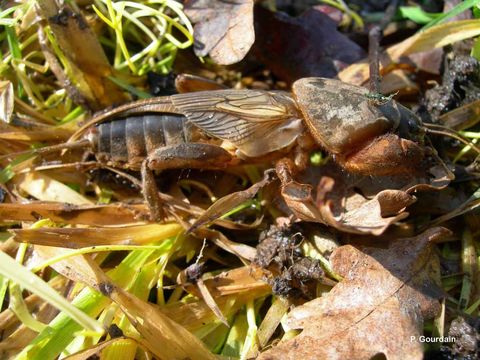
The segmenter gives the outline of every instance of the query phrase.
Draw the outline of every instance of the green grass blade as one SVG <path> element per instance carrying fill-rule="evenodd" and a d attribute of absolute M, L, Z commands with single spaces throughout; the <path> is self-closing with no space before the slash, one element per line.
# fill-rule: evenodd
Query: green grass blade
<path fill-rule="evenodd" d="M 83 327 L 95 331 L 103 331 L 102 327 L 98 322 L 86 315 L 81 311 L 73 306 L 64 298 L 49 286 L 43 279 L 32 273 L 26 268 L 18 263 L 9 256 L 2 252 L 0 252 L 0 274 L 5 277 L 6 277 L 50 303 L 70 316 Z"/>
<path fill-rule="evenodd" d="M 419 6 L 400 6 L 398 10 L 398 14 L 404 18 L 411 20 L 418 24 L 427 24 L 432 21 L 436 19 L 440 16 L 442 16 L 442 13 L 429 13 L 425 11 Z"/>
<path fill-rule="evenodd" d="M 142 91 L 138 89 L 126 82 L 115 77 L 109 76 L 107 78 L 120 87 L 126 90 L 141 99 L 145 99 L 153 97 L 152 96 L 152 95 L 146 92 Z"/>
<path fill-rule="evenodd" d="M 464 2 L 460 3 L 446 13 L 439 16 L 430 22 L 425 26 L 421 29 L 423 30 L 427 29 L 443 22 L 469 9 L 474 6 L 480 4 L 480 0 L 465 0 Z"/>

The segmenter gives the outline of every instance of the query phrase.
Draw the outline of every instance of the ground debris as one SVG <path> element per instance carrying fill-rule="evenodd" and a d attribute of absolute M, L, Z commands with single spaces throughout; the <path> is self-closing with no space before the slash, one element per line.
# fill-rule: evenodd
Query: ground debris
<path fill-rule="evenodd" d="M 273 293 L 285 297 L 293 297 L 314 298 L 314 286 L 318 280 L 324 282 L 324 273 L 318 260 L 304 255 L 300 246 L 304 239 L 301 228 L 295 224 L 290 227 L 286 227 L 280 228 L 275 225 L 271 225 L 269 229 L 261 233 L 257 249 L 257 253 L 254 263 L 264 269 L 267 282 L 272 286 Z"/>
<path fill-rule="evenodd" d="M 471 359 L 480 357 L 480 324 L 477 319 L 477 324 L 471 324 L 472 321 L 467 321 L 467 319 L 460 317 L 456 317 L 452 322 L 447 336 L 455 338 L 455 342 L 451 346 L 451 354 L 459 358 L 463 358 L 467 359 L 470 355 Z"/>
<path fill-rule="evenodd" d="M 442 293 L 437 286 L 439 279 L 439 262 L 431 242 L 449 233 L 444 228 L 433 228 L 413 238 L 393 240 L 388 249 L 368 248 L 359 249 L 349 245 L 343 246 L 335 250 L 330 259 L 334 270 L 345 278 L 327 294 L 292 310 L 288 316 L 287 325 L 294 329 L 303 329 L 303 333 L 292 339 L 284 342 L 260 355 L 259 359 L 312 359 L 335 358 L 369 359 L 378 354 L 384 354 L 387 359 L 422 359 L 423 349 L 421 342 L 411 340 L 411 335 L 417 338 L 421 333 L 423 321 L 434 317 L 440 308 L 438 300 Z"/>
<path fill-rule="evenodd" d="M 447 55 L 446 66 L 444 70 L 442 85 L 438 85 L 427 91 L 420 110 L 420 114 L 427 120 L 437 122 L 440 115 L 457 108 L 470 103 L 480 98 L 480 64 L 475 58 L 465 55 L 450 54 L 450 56 Z"/>

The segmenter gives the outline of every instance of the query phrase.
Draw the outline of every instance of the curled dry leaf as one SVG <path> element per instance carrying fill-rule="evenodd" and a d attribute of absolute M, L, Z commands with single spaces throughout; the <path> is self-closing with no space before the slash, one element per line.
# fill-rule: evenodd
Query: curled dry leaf
<path fill-rule="evenodd" d="M 357 193 L 353 193 L 354 189 L 351 188 L 350 198 L 344 200 L 349 200 L 351 208 L 345 208 L 339 218 L 335 217 L 333 208 L 341 204 L 335 204 L 330 200 L 323 198 L 317 198 L 318 207 L 328 223 L 338 229 L 352 233 L 369 233 L 373 235 L 380 235 L 392 224 L 407 217 L 408 213 L 404 211 L 406 207 L 415 202 L 415 197 L 401 190 L 385 190 L 380 192 L 372 199 L 368 199 Z M 324 182 L 328 179 L 323 178 Z"/>
<path fill-rule="evenodd" d="M 185 12 L 192 22 L 195 23 L 194 30 L 194 39 L 195 37 L 194 49 L 197 56 L 206 56 L 208 53 L 214 62 L 223 65 L 227 65 L 235 63 L 243 59 L 251 47 L 255 40 L 253 21 L 253 12 L 254 0 L 234 0 L 230 1 L 222 0 L 188 0 L 185 5 Z"/>
<path fill-rule="evenodd" d="M 294 182 L 282 187 L 282 194 L 288 206 L 300 220 L 323 223 L 332 226 L 338 230 L 350 233 L 380 235 L 392 224 L 408 216 L 404 209 L 415 201 L 415 197 L 399 190 L 386 190 L 378 193 L 373 199 L 369 199 L 356 192 L 354 186 L 349 187 L 344 186 L 341 176 L 338 181 L 324 175 L 318 183 L 316 201 L 312 199 L 311 186 Z M 296 188 L 302 186 L 301 190 Z M 349 207 L 345 207 L 348 202 Z"/>
<path fill-rule="evenodd" d="M 335 250 L 330 259 L 334 270 L 345 278 L 327 294 L 292 310 L 288 316 L 288 327 L 296 329 L 304 329 L 302 333 L 295 338 L 282 343 L 259 356 L 259 360 L 288 359 L 369 359 L 381 353 L 388 359 L 423 359 L 423 345 L 417 340 L 411 341 L 413 335 L 416 340 L 421 333 L 424 320 L 433 318 L 440 309 L 438 288 L 439 276 L 439 262 L 431 242 L 450 233 L 444 228 L 433 228 L 415 237 L 392 241 L 388 249 L 369 248 L 359 249 L 349 245 L 343 246 Z"/>
<path fill-rule="evenodd" d="M 415 202 L 416 198 L 413 194 L 419 191 L 435 191 L 443 189 L 453 178 L 451 172 L 443 165 L 437 164 L 431 167 L 426 174 L 418 175 L 365 177 L 346 173 L 333 164 L 331 166 L 315 167 L 310 167 L 303 176 L 301 180 L 303 184 L 292 181 L 282 187 L 282 195 L 288 206 L 300 220 L 323 223 L 332 226 L 338 230 L 350 233 L 380 235 L 391 225 L 405 218 L 409 215 L 406 208 Z M 311 186 L 305 184 L 316 184 L 316 195 Z"/>

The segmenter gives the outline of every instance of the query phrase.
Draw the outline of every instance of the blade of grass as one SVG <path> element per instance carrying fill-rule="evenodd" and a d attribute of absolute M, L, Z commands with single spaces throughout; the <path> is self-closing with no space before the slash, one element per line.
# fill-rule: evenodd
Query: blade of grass
<path fill-rule="evenodd" d="M 8 164 L 5 168 L 0 171 L 0 182 L 1 184 L 5 184 L 12 179 L 15 175 L 14 167 L 36 156 L 33 150 L 31 151 L 33 152 L 23 154 L 17 157 Z"/>
<path fill-rule="evenodd" d="M 95 331 L 101 332 L 104 330 L 99 323 L 72 305 L 64 298 L 56 292 L 42 279 L 29 271 L 10 257 L 2 252 L 0 252 L 0 274 L 5 277 L 17 283 L 26 289 L 39 296 L 67 314 L 79 324 L 85 328 Z"/>
<path fill-rule="evenodd" d="M 30 312 L 25 302 L 23 297 L 22 290 L 17 282 L 10 282 L 9 287 L 9 308 L 25 326 L 37 332 L 40 332 L 47 327 L 45 324 L 35 319 Z M 17 250 L 16 260 L 19 264 L 23 264 L 24 257 L 27 250 L 28 246 L 27 244 L 20 244 Z M 33 225 L 34 226 L 38 226 L 38 223 Z"/>
<path fill-rule="evenodd" d="M 419 6 L 400 6 L 398 9 L 398 14 L 404 18 L 411 20 L 418 24 L 427 24 L 430 22 L 443 15 L 442 13 L 429 13 L 425 11 Z"/>
<path fill-rule="evenodd" d="M 145 99 L 153 97 L 152 96 L 152 95 L 146 92 L 142 91 L 138 89 L 126 82 L 118 78 L 111 76 L 106 77 L 121 88 L 127 91 L 141 99 Z"/>
<path fill-rule="evenodd" d="M 243 311 L 236 316 L 233 324 L 231 328 L 224 346 L 220 355 L 230 358 L 239 358 L 241 354 L 241 350 L 244 344 L 248 329 L 248 322 L 246 313 Z"/>
<path fill-rule="evenodd" d="M 256 307 L 253 300 L 252 300 L 247 303 L 246 308 L 248 329 L 241 352 L 240 357 L 241 360 L 247 360 L 249 352 L 256 344 L 257 340 L 257 330 L 258 330 L 256 322 Z"/>
<path fill-rule="evenodd" d="M 29 346 L 22 351 L 17 358 L 17 360 L 36 360 L 53 359 L 65 349 L 75 338 L 78 331 L 81 330 L 81 326 L 74 321 L 62 311 L 49 325 L 47 329 L 43 331 L 31 342 Z M 135 274 L 153 254 L 156 250 L 136 250 L 129 253 L 119 265 L 108 273 L 112 280 L 116 282 L 119 286 L 127 286 Z M 92 288 L 85 288 L 76 296 L 72 302 L 76 307 L 95 318 L 111 301 Z"/>
<path fill-rule="evenodd" d="M 464 274 L 463 277 L 462 286 L 459 301 L 459 308 L 463 310 L 469 305 L 471 297 L 474 277 L 476 275 L 477 265 L 478 267 L 476 253 L 473 242 L 473 237 L 470 230 L 467 228 L 462 235 L 462 269 Z"/>
<path fill-rule="evenodd" d="M 449 11 L 439 16 L 427 24 L 422 30 L 425 30 L 441 23 L 469 9 L 474 6 L 480 4 L 480 0 L 465 0 L 457 5 Z"/>
<path fill-rule="evenodd" d="M 13 27 L 18 22 L 18 18 L 13 18 L 15 17 L 9 18 L 8 16 L 14 13 L 17 9 L 21 7 L 23 5 L 16 5 L 4 10 L 0 12 L 0 26 L 11 27 Z"/>
<path fill-rule="evenodd" d="M 473 48 L 472 46 L 471 56 L 475 58 L 480 61 L 480 38 L 477 38 L 474 43 Z"/>

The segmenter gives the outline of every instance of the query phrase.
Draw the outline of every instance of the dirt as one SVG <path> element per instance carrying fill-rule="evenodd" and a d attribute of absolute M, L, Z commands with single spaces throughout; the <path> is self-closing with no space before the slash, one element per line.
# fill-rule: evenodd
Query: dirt
<path fill-rule="evenodd" d="M 421 105 L 419 113 L 425 122 L 437 122 L 440 115 L 479 99 L 480 97 L 480 63 L 474 58 L 470 56 L 451 53 L 446 55 L 445 64 L 443 75 L 442 85 L 437 85 L 433 88 L 427 91 Z"/>
<path fill-rule="evenodd" d="M 293 298 L 298 297 L 310 299 L 315 296 L 315 286 L 316 282 L 322 279 L 324 274 L 319 261 L 304 255 L 300 247 L 304 239 L 301 228 L 297 225 L 282 228 L 272 225 L 268 230 L 264 231 L 260 234 L 259 243 L 257 247 L 257 255 L 255 261 L 257 265 L 268 271 L 266 278 L 267 282 L 272 286 L 273 293 L 281 296 Z"/>
<path fill-rule="evenodd" d="M 448 333 L 448 337 L 452 337 L 456 340 L 447 345 L 443 345 L 438 349 L 427 352 L 425 355 L 426 360 L 442 359 L 449 360 L 474 360 L 480 358 L 480 323 L 479 319 L 470 319 L 459 316 L 452 321 Z"/>

